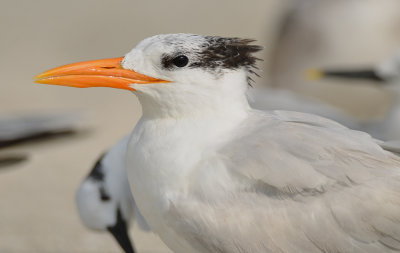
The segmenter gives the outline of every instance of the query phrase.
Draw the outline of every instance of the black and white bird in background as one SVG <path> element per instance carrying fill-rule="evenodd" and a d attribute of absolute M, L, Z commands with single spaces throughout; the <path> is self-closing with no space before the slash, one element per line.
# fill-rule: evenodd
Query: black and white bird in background
<path fill-rule="evenodd" d="M 304 252 L 400 252 L 400 158 L 382 148 L 377 141 L 365 133 L 349 129 L 331 120 L 314 115 L 287 111 L 257 111 L 249 106 L 246 94 L 249 87 L 248 78 L 253 71 L 257 60 L 253 54 L 261 49 L 250 40 L 188 34 L 156 35 L 142 41 L 124 57 L 73 64 L 53 69 L 36 76 L 37 82 L 78 87 L 106 86 L 134 91 L 143 107 L 143 114 L 131 135 L 126 152 L 126 167 L 131 190 L 138 208 L 153 231 L 175 252 L 281 252 L 285 253 Z"/>
<path fill-rule="evenodd" d="M 82 183 L 76 193 L 76 202 L 78 213 L 83 224 L 90 229 L 100 231 L 108 231 L 114 237 L 125 253 L 134 253 L 135 249 L 129 236 L 129 228 L 133 217 L 142 229 L 148 232 L 149 228 L 137 208 L 129 188 L 129 185 L 126 173 L 125 156 L 128 140 L 128 135 L 119 141 L 102 156 L 99 159 L 89 174 Z"/>
<path fill-rule="evenodd" d="M 25 144 L 29 142 L 46 141 L 55 138 L 65 136 L 69 136 L 80 131 L 82 127 L 80 123 L 81 115 L 77 113 L 60 113 L 19 115 L 0 115 L 0 168 L 8 168 L 13 165 L 15 165 L 28 160 L 30 154 L 12 151 L 7 151 L 7 148 L 19 144 Z"/>
<path fill-rule="evenodd" d="M 357 84 L 360 84 L 359 80 L 365 80 L 362 84 L 369 85 L 373 84 L 377 85 L 383 89 L 388 89 L 393 97 L 393 101 L 387 114 L 381 119 L 374 121 L 367 122 L 357 125 L 360 129 L 371 134 L 373 137 L 387 141 L 400 140 L 400 61 L 400 50 L 399 50 L 385 60 L 375 66 L 367 67 L 356 69 L 345 68 L 327 69 L 317 69 L 308 71 L 308 78 L 312 80 L 317 80 L 323 78 L 337 78 L 351 80 L 358 80 Z"/>

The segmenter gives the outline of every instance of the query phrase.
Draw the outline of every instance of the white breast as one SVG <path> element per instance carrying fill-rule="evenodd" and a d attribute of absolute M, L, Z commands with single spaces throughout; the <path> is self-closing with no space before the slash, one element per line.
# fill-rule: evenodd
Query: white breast
<path fill-rule="evenodd" d="M 179 237 L 169 230 L 168 222 L 172 222 L 173 219 L 168 219 L 167 213 L 171 204 L 180 199 L 195 194 L 196 189 L 203 187 L 197 182 L 202 181 L 213 185 L 213 181 L 208 178 L 201 179 L 206 176 L 210 177 L 212 173 L 201 171 L 207 168 L 215 167 L 215 165 L 205 165 L 198 163 L 217 147 L 216 143 L 223 142 L 231 129 L 236 125 L 233 121 L 240 121 L 240 117 L 234 120 L 206 120 L 194 120 L 190 119 L 180 120 L 157 120 L 141 119 L 132 134 L 128 147 L 127 163 L 128 177 L 133 195 L 141 212 L 153 231 L 157 233 L 170 246 L 175 244 L 174 250 L 178 252 L 193 252 L 192 248 L 184 241 L 180 241 Z M 222 180 L 226 185 L 226 176 L 220 175 L 226 172 L 214 170 L 214 173 L 221 173 L 214 178 Z M 214 186 L 220 183 L 214 182 Z M 211 186 L 202 188 L 213 188 Z"/>

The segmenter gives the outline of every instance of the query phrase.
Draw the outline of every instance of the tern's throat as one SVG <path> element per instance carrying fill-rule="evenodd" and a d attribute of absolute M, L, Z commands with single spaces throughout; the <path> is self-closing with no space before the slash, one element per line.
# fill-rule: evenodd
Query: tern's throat
<path fill-rule="evenodd" d="M 137 88 L 137 95 L 142 106 L 144 118 L 168 118 L 172 119 L 187 118 L 199 118 L 208 117 L 212 115 L 225 115 L 226 118 L 234 115 L 246 113 L 249 109 L 246 93 L 248 87 L 245 73 L 239 71 L 223 75 L 224 76 L 211 80 L 179 82 L 175 82 L 167 84 L 144 85 Z"/>

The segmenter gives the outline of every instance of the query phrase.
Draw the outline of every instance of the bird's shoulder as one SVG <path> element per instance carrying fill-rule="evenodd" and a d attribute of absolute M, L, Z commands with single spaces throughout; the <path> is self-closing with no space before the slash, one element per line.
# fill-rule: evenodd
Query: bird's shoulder
<path fill-rule="evenodd" d="M 231 171 L 242 177 L 264 183 L 280 191 L 298 192 L 309 191 L 319 191 L 327 187 L 334 187 L 338 185 L 350 185 L 354 183 L 361 183 L 375 178 L 396 176 L 400 172 L 400 159 L 391 153 L 386 151 L 371 137 L 365 133 L 349 129 L 334 121 L 314 115 L 303 113 L 284 111 L 276 111 L 266 112 L 254 111 L 235 131 L 232 138 L 221 146 L 217 152 L 218 156 L 224 159 L 226 167 Z"/>
<path fill-rule="evenodd" d="M 217 153 L 218 158 L 232 175 L 231 180 L 237 182 L 238 189 L 231 190 L 221 198 L 216 199 L 215 194 L 201 199 L 194 197 L 172 202 L 169 212 L 171 219 L 169 225 L 176 233 L 181 234 L 200 252 L 282 252 L 286 253 L 301 252 L 400 252 L 400 229 L 399 222 L 400 190 L 399 160 L 396 156 L 382 149 L 369 135 L 348 129 L 339 124 L 317 116 L 299 113 L 276 111 L 271 113 L 254 112 L 234 133 L 235 137 L 221 146 Z"/>

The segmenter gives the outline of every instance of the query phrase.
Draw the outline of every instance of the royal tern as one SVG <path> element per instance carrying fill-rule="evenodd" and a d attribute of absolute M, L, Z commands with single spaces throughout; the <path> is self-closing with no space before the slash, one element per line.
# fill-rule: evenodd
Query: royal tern
<path fill-rule="evenodd" d="M 128 180 L 126 175 L 125 160 L 126 149 L 129 137 L 127 136 L 120 140 L 104 155 L 97 161 L 94 167 L 79 187 L 76 193 L 76 203 L 78 212 L 82 222 L 87 228 L 94 230 L 110 232 L 117 241 L 123 250 L 127 253 L 131 253 L 135 252 L 134 248 L 129 237 L 128 230 L 131 219 L 133 216 L 142 229 L 149 230 L 148 226 L 138 210 L 130 191 Z"/>
<path fill-rule="evenodd" d="M 256 62 L 254 54 L 261 49 L 249 40 L 187 34 L 154 35 L 142 41 L 123 58 L 92 61 L 68 65 L 47 71 L 37 76 L 35 82 L 78 87 L 106 86 L 134 91 L 143 107 L 143 114 L 131 135 L 127 151 L 127 171 L 132 192 L 139 209 L 150 226 L 174 252 L 291 252 L 400 252 L 400 158 L 384 150 L 367 134 L 349 129 L 335 122 L 315 115 L 283 111 L 264 112 L 251 109 L 247 100 L 248 78 Z"/>
<path fill-rule="evenodd" d="M 370 133 L 373 137 L 387 141 L 396 140 L 400 140 L 400 127 L 399 129 L 400 121 L 400 50 L 393 55 L 374 67 L 354 69 L 344 69 L 336 70 L 332 69 L 320 70 L 310 70 L 308 74 L 309 79 L 334 78 L 361 80 L 365 80 L 364 84 L 376 84 L 383 88 L 390 90 L 393 97 L 393 101 L 391 107 L 385 117 L 381 119 L 367 122 L 359 125 L 361 130 Z"/>

